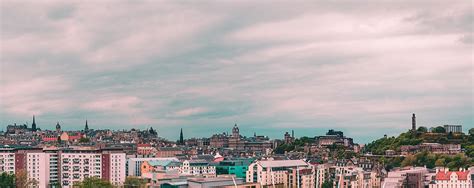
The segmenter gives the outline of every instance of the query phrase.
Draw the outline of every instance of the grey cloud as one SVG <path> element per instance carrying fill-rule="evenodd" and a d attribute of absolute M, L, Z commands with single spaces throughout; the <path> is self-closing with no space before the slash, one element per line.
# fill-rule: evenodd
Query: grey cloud
<path fill-rule="evenodd" d="M 48 17 L 54 20 L 64 19 L 73 16 L 74 10 L 75 12 L 75 7 L 72 5 L 60 5 L 53 8 L 53 9 L 48 12 Z"/>
<path fill-rule="evenodd" d="M 388 127 L 401 131 L 409 124 L 409 115 L 413 112 L 419 113 L 420 125 L 456 122 L 472 127 L 472 74 L 471 46 L 472 40 L 468 23 L 472 16 L 465 1 L 448 2 L 444 1 L 368 1 L 364 3 L 350 1 L 330 2 L 282 2 L 199 3 L 185 2 L 102 2 L 40 3 L 32 3 L 2 2 L 1 83 L 19 89 L 18 95 L 1 95 L 3 101 L 19 101 L 1 104 L 0 123 L 5 124 L 30 118 L 31 114 L 41 109 L 40 119 L 47 129 L 60 119 L 70 129 L 82 127 L 85 118 L 97 126 L 111 128 L 126 127 L 157 128 L 161 135 L 173 139 L 179 132 L 173 128 L 180 125 L 188 132 L 187 136 L 209 136 L 209 131 L 201 131 L 204 126 L 217 132 L 228 131 L 234 123 L 238 123 L 245 134 L 261 133 L 276 137 L 291 128 L 304 135 L 313 136 L 331 128 L 353 132 L 353 128 L 369 128 L 374 131 L 369 135 L 358 132 L 352 133 L 357 140 L 366 141 L 376 135 L 383 135 Z M 45 90 L 35 92 L 23 91 L 20 87 L 25 80 L 51 78 L 61 78 L 56 82 L 32 84 Z M 123 111 L 114 110 L 118 105 Z"/>

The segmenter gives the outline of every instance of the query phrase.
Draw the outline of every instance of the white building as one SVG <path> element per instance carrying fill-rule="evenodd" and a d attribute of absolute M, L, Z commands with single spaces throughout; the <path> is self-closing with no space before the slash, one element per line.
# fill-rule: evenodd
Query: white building
<path fill-rule="evenodd" d="M 41 151 L 37 151 L 35 152 L 27 153 L 26 156 L 26 170 L 28 177 L 29 180 L 33 180 L 37 183 L 38 187 L 46 187 L 46 186 L 49 182 L 49 160 L 47 160 L 46 154 Z"/>
<path fill-rule="evenodd" d="M 333 168 L 335 168 L 335 182 L 334 182 L 337 187 L 344 188 L 369 188 L 376 187 L 373 182 L 372 179 L 375 174 L 374 172 L 369 172 L 362 170 L 364 169 L 360 167 L 350 166 L 346 166 L 342 167 L 338 166 Z"/>
<path fill-rule="evenodd" d="M 0 150 L 0 173 L 7 172 L 5 173 L 14 174 L 15 172 L 15 154 L 14 150 L 8 149 L 4 149 Z"/>
<path fill-rule="evenodd" d="M 103 160 L 107 161 L 108 159 L 110 164 L 108 168 L 109 173 L 109 177 L 105 179 L 107 179 L 114 185 L 122 185 L 126 178 L 125 174 L 126 168 L 126 157 L 125 153 L 112 153 L 108 154 L 103 154 Z"/>
<path fill-rule="evenodd" d="M 434 182 L 433 182 L 429 184 L 429 188 L 472 188 L 472 184 L 471 175 L 470 171 L 463 169 L 458 170 L 460 171 L 449 171 L 449 169 L 441 170 L 437 170 Z"/>
<path fill-rule="evenodd" d="M 181 174 L 186 175 L 200 176 L 209 177 L 215 177 L 216 175 L 216 171 L 215 166 L 210 165 L 209 163 L 203 160 L 185 160 L 182 165 L 180 170 Z"/>
<path fill-rule="evenodd" d="M 60 178 L 62 186 L 66 188 L 71 187 L 76 182 L 80 182 L 84 180 L 84 178 L 93 177 L 101 178 L 109 181 L 114 185 L 122 185 L 126 178 L 125 171 L 125 167 L 126 161 L 124 152 L 116 149 L 99 149 L 83 147 L 61 150 L 60 151 L 60 167 L 61 174 Z"/>
<path fill-rule="evenodd" d="M 13 174 L 21 170 L 25 170 L 29 180 L 36 182 L 37 186 L 41 188 L 56 184 L 60 184 L 64 188 L 72 187 L 75 182 L 80 182 L 89 177 L 95 177 L 110 181 L 113 184 L 118 186 L 122 185 L 126 178 L 125 171 L 125 167 L 126 161 L 125 154 L 122 149 L 109 148 L 101 149 L 89 147 L 82 147 L 60 148 L 53 147 L 51 148 L 0 148 L 0 173 L 5 172 Z"/>
<path fill-rule="evenodd" d="M 277 185 L 282 185 L 286 187 L 315 187 L 315 172 L 314 167 L 310 164 L 302 160 L 273 160 L 271 161 L 257 161 L 251 164 L 248 169 L 247 174 L 247 182 L 251 182 L 258 183 L 262 186 Z"/>
<path fill-rule="evenodd" d="M 29 180 L 34 180 L 37 184 L 38 187 L 48 187 L 48 185 L 54 184 L 58 182 L 59 178 L 58 167 L 59 166 L 58 159 L 58 155 L 57 150 L 32 150 L 25 153 L 26 157 L 25 160 L 26 166 L 25 166 L 27 174 Z"/>
<path fill-rule="evenodd" d="M 322 185 L 328 177 L 325 175 L 329 173 L 329 165 L 327 164 L 321 164 L 316 166 L 315 167 L 315 183 L 316 187 L 321 187 Z"/>
<path fill-rule="evenodd" d="M 82 150 L 64 150 L 60 152 L 60 167 L 61 176 L 60 174 L 61 184 L 64 188 L 71 187 L 76 182 L 80 182 L 84 180 L 84 178 L 93 177 L 102 178 L 102 167 L 101 169 L 102 161 L 102 155 L 98 150 L 84 149 Z"/>

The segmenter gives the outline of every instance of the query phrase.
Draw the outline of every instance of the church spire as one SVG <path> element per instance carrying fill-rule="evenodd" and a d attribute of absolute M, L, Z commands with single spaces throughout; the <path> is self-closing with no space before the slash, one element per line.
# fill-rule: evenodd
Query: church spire
<path fill-rule="evenodd" d="M 183 133 L 183 129 L 181 128 L 180 132 L 180 136 L 179 145 L 184 145 L 184 138 Z"/>
<path fill-rule="evenodd" d="M 88 132 L 89 131 L 88 122 L 86 118 L 85 129 L 84 127 L 84 132 Z"/>
<path fill-rule="evenodd" d="M 37 129 L 35 121 L 35 115 L 33 115 L 33 121 L 31 130 L 35 132 Z"/>

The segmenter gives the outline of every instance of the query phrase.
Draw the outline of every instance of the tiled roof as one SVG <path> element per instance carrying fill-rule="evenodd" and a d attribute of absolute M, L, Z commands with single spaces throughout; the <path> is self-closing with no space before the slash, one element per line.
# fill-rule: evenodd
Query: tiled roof
<path fill-rule="evenodd" d="M 454 173 L 458 176 L 458 180 L 467 180 L 468 178 L 469 171 L 458 171 L 454 172 L 448 171 L 447 172 L 443 171 L 438 171 L 440 172 L 436 173 L 436 180 L 450 180 L 452 173 Z"/>
<path fill-rule="evenodd" d="M 137 144 L 137 147 L 151 147 L 151 144 Z"/>
<path fill-rule="evenodd" d="M 456 174 L 458 175 L 458 179 L 461 180 L 466 180 L 468 179 L 469 171 L 457 171 Z"/>

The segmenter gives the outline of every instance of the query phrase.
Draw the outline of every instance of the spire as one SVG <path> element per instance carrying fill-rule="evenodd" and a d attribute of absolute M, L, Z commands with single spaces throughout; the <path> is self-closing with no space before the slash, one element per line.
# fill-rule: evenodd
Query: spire
<path fill-rule="evenodd" d="M 415 131 L 416 129 L 416 117 L 414 112 L 412 115 L 412 130 Z"/>
<path fill-rule="evenodd" d="M 88 124 L 88 120 L 86 118 L 85 129 L 84 127 L 84 132 L 88 132 L 89 130 Z"/>
<path fill-rule="evenodd" d="M 181 127 L 180 134 L 180 138 L 179 143 L 180 145 L 184 145 L 183 129 Z"/>
<path fill-rule="evenodd" d="M 35 132 L 37 129 L 35 121 L 35 115 L 33 115 L 33 121 L 31 130 Z"/>

